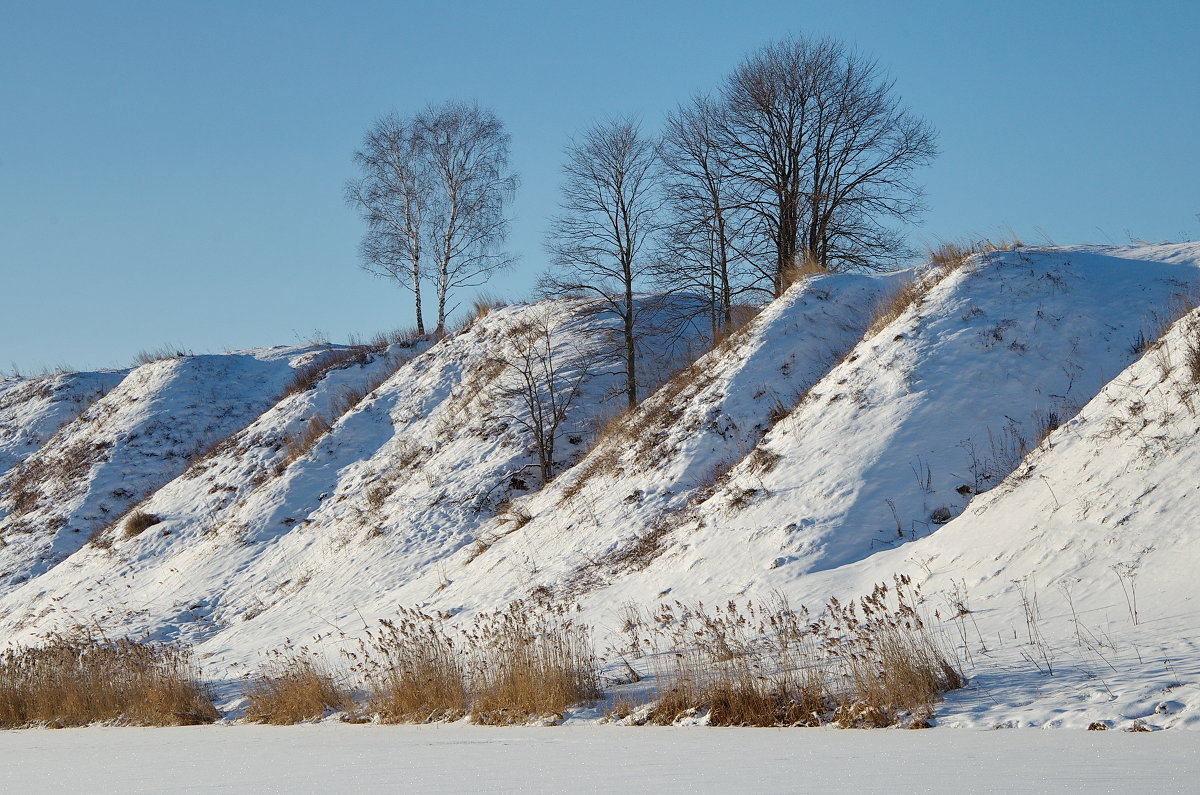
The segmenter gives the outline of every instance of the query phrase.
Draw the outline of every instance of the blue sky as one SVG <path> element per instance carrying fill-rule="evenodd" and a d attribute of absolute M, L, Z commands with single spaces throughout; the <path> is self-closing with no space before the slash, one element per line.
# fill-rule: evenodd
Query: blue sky
<path fill-rule="evenodd" d="M 1015 233 L 1028 242 L 1113 242 L 1200 239 L 1200 61 L 1195 40 L 1200 14 L 1196 3 L 898 2 L 538 2 L 70 2 L 7 0 L 0 13 L 0 370 L 125 366 L 139 349 L 170 345 L 199 352 L 298 342 L 320 333 L 334 340 L 411 324 L 406 293 L 356 267 L 361 223 L 341 198 L 354 150 L 374 117 L 450 98 L 475 99 L 495 109 L 512 134 L 513 165 L 522 175 L 510 245 L 522 263 L 488 289 L 507 298 L 523 298 L 546 263 L 542 247 L 547 220 L 556 210 L 562 150 L 571 134 L 611 114 L 633 113 L 654 131 L 666 111 L 692 93 L 711 89 L 749 50 L 788 33 L 838 36 L 881 62 L 906 103 L 940 129 L 941 157 L 923 175 L 930 206 L 915 242 Z"/>

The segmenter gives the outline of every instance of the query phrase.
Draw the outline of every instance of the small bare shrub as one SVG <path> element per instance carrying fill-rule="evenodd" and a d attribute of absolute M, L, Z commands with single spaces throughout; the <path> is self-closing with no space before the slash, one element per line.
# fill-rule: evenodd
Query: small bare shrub
<path fill-rule="evenodd" d="M 40 725 L 59 727 L 85 725 L 100 722 L 158 726 L 209 723 L 220 717 L 198 678 L 187 647 L 137 642 L 126 638 L 114 641 L 84 633 L 67 636 L 54 635 L 41 647 L 9 647 L 0 657 L 0 728 L 16 728 Z"/>
<path fill-rule="evenodd" d="M 382 510 L 391 491 L 387 485 L 383 484 L 377 484 L 368 488 L 366 492 L 366 503 L 368 508 L 372 511 L 377 512 Z"/>
<path fill-rule="evenodd" d="M 333 675 L 324 664 L 309 653 L 302 651 L 294 655 L 280 653 L 247 684 L 244 691 L 246 699 L 246 719 L 253 722 L 284 725 L 319 719 L 332 712 L 349 710 L 353 704 L 350 694 L 339 686 Z"/>

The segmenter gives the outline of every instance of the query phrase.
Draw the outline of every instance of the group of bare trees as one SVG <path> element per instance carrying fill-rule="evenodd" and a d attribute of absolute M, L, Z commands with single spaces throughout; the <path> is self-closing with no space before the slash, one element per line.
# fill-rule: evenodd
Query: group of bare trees
<path fill-rule="evenodd" d="M 554 222 L 547 245 L 556 267 L 543 281 L 550 292 L 593 293 L 623 321 L 627 401 L 631 407 L 637 402 L 636 340 L 638 332 L 634 295 L 643 285 L 661 291 L 686 290 L 702 296 L 714 336 L 729 330 L 741 295 L 752 291 L 778 298 L 799 273 L 817 270 L 887 269 L 910 255 L 901 227 L 922 211 L 922 191 L 911 176 L 937 154 L 933 127 L 904 108 L 879 66 L 835 39 L 791 38 L 767 45 L 746 58 L 711 96 L 699 96 L 670 113 L 658 141 L 645 135 L 635 120 L 620 117 L 588 128 L 568 148 L 560 216 Z"/>
<path fill-rule="evenodd" d="M 421 288 L 431 280 L 437 304 L 436 334 L 444 333 L 450 293 L 454 289 L 479 285 L 512 262 L 501 248 L 507 233 L 506 207 L 517 186 L 517 177 L 508 170 L 509 136 L 494 113 L 475 104 L 450 102 L 431 106 L 411 117 L 388 115 L 374 122 L 354 158 L 361 175 L 346 186 L 347 202 L 359 209 L 368 227 L 360 247 L 364 267 L 372 273 L 392 278 L 413 293 L 417 333 L 425 335 Z"/>
<path fill-rule="evenodd" d="M 540 283 L 545 294 L 591 296 L 593 306 L 618 318 L 626 403 L 633 408 L 639 398 L 638 349 L 642 290 L 691 293 L 708 320 L 714 338 L 732 329 L 736 306 L 752 295 L 779 297 L 801 272 L 890 268 L 910 255 L 902 229 L 923 210 L 922 192 L 912 175 L 936 155 L 936 134 L 929 124 L 906 109 L 878 64 L 837 40 L 794 37 L 766 45 L 745 58 L 711 95 L 698 96 L 669 113 L 660 138 L 648 137 L 633 118 L 616 118 L 585 129 L 566 149 L 560 214 L 552 221 L 546 247 L 553 264 Z M 425 334 L 421 300 L 422 284 L 432 281 L 437 299 L 437 333 L 444 330 L 450 291 L 479 284 L 511 261 L 501 250 L 507 231 L 506 206 L 517 184 L 508 167 L 508 137 L 495 114 L 474 104 L 447 103 L 406 118 L 388 115 L 375 123 L 355 157 L 362 176 L 347 186 L 347 200 L 361 210 L 368 227 L 360 250 L 367 270 L 394 278 L 413 293 L 418 333 Z M 565 392 L 553 370 L 549 326 L 543 321 L 515 336 L 510 368 L 522 377 L 544 478 L 553 471 L 553 443 L 564 401 L 579 385 L 568 380 Z"/>

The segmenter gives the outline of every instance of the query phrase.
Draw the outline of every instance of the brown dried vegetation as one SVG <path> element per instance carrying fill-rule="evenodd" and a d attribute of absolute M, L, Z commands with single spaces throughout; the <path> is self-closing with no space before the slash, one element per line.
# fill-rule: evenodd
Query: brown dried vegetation
<path fill-rule="evenodd" d="M 823 615 L 813 621 L 805 607 L 793 611 L 781 597 L 767 605 L 729 603 L 714 610 L 678 603 L 661 606 L 650 627 L 636 627 L 637 646 L 654 650 L 651 659 L 658 680 L 665 683 L 647 717 L 650 722 L 665 724 L 707 710 L 709 725 L 772 726 L 836 724 L 859 727 L 891 726 L 904 721 L 926 721 L 943 692 L 963 686 L 963 677 L 916 609 L 920 596 L 906 577 L 897 577 L 892 587 L 880 584 L 870 596 L 845 604 L 831 599 Z"/>
<path fill-rule="evenodd" d="M 245 717 L 249 721 L 279 725 L 293 724 L 321 718 L 330 712 L 345 711 L 352 707 L 352 696 L 338 684 L 334 676 L 322 662 L 303 649 L 294 654 L 277 653 L 274 660 L 262 669 L 245 687 L 246 708 Z"/>
<path fill-rule="evenodd" d="M 387 723 L 452 719 L 465 713 L 482 724 L 510 724 L 560 716 L 569 706 L 600 697 L 597 668 L 588 627 L 573 621 L 567 606 L 516 601 L 501 611 L 480 615 L 470 624 L 456 629 L 418 610 L 402 610 L 397 621 L 383 621 L 356 655 L 354 669 L 367 685 L 369 709 Z"/>
<path fill-rule="evenodd" d="M 83 633 L 69 636 L 54 635 L 41 647 L 10 647 L 0 657 L 0 728 L 15 728 L 41 725 L 54 727 L 81 726 L 97 722 L 117 722 L 130 725 L 185 725 L 214 722 L 219 716 L 204 688 L 200 684 L 187 647 L 102 638 Z"/>

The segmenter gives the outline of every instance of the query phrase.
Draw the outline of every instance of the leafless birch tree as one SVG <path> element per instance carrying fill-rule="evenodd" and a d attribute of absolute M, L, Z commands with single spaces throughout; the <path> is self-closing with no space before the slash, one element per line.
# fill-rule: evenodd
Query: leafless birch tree
<path fill-rule="evenodd" d="M 475 104 L 446 103 L 427 108 L 417 118 L 430 180 L 435 186 L 429 219 L 437 308 L 437 334 L 444 333 L 448 294 L 452 289 L 480 285 L 496 272 L 508 267 L 514 260 L 500 248 L 509 231 L 505 208 L 515 192 L 518 178 L 508 170 L 509 136 L 494 113 Z"/>
<path fill-rule="evenodd" d="M 423 153 L 423 143 L 415 122 L 392 114 L 378 119 L 367 132 L 361 149 L 354 153 L 354 160 L 361 172 L 361 177 L 348 183 L 346 189 L 346 201 L 359 210 L 368 227 L 359 247 L 363 268 L 373 274 L 391 278 L 414 294 L 416 333 L 425 335 L 421 295 L 421 287 L 425 272 L 423 245 L 428 230 L 426 221 L 433 195 L 433 185 Z"/>
<path fill-rule="evenodd" d="M 359 209 L 368 226 L 360 248 L 364 268 L 374 274 L 392 278 L 414 294 L 417 333 L 425 334 L 421 290 L 426 280 L 432 281 L 436 297 L 436 334 L 444 333 L 450 293 L 456 288 L 478 286 L 513 261 L 501 248 L 509 230 L 505 209 L 515 190 L 518 178 L 508 170 L 509 137 L 493 112 L 474 104 L 449 102 L 430 106 L 413 117 L 385 116 L 372 125 L 354 159 L 362 176 L 346 185 L 347 202 Z"/>

